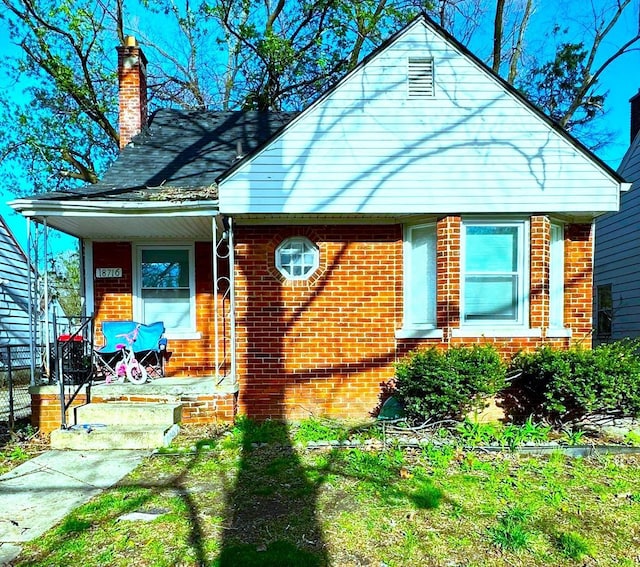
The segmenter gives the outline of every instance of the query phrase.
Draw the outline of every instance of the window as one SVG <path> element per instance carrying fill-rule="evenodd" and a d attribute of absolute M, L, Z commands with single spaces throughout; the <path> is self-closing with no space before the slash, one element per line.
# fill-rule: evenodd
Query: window
<path fill-rule="evenodd" d="M 600 337 L 610 337 L 612 330 L 613 307 L 612 288 L 611 284 L 597 286 L 597 335 Z"/>
<path fill-rule="evenodd" d="M 436 325 L 436 228 L 435 224 L 426 224 L 405 228 L 404 255 L 404 327 L 410 329 L 434 329 Z"/>
<path fill-rule="evenodd" d="M 434 96 L 434 67 L 432 58 L 408 58 L 408 94 L 410 98 L 429 98 Z"/>
<path fill-rule="evenodd" d="M 549 283 L 549 327 L 553 329 L 560 329 L 564 327 L 564 226 L 557 224 L 551 224 L 550 258 Z"/>
<path fill-rule="evenodd" d="M 524 325 L 528 300 L 528 283 L 525 272 L 526 260 L 526 223 L 521 221 L 491 223 L 471 222 L 463 222 L 462 293 L 461 315 L 463 323 L 469 325 L 491 324 L 504 325 Z"/>
<path fill-rule="evenodd" d="M 309 239 L 302 237 L 295 237 L 284 240 L 277 248 L 275 252 L 276 266 L 282 275 L 289 280 L 303 280 L 308 278 L 318 269 L 319 263 L 319 249 Z"/>
<path fill-rule="evenodd" d="M 136 309 L 136 318 L 144 323 L 148 324 L 158 321 L 163 321 L 167 331 L 190 332 L 195 331 L 195 305 L 193 248 L 189 246 L 158 247 L 154 246 L 141 246 L 137 248 Z"/>

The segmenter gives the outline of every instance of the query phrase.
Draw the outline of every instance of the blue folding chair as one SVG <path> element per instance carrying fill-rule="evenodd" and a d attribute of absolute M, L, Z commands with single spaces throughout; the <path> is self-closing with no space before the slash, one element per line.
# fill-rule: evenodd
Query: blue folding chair
<path fill-rule="evenodd" d="M 139 362 L 144 365 L 150 377 L 160 377 L 164 376 L 164 366 L 165 354 L 167 346 L 167 339 L 163 337 L 165 330 L 164 322 L 155 322 L 148 325 L 140 325 L 138 331 L 137 337 L 133 345 L 133 350 Z"/>
<path fill-rule="evenodd" d="M 105 342 L 103 346 L 95 350 L 96 374 L 108 381 L 116 375 L 116 366 L 123 356 L 122 347 L 132 348 L 137 360 L 146 367 L 149 377 L 164 377 L 164 367 L 165 353 L 167 346 L 167 339 L 162 336 L 165 330 L 164 322 L 156 322 L 149 325 L 145 325 L 134 321 L 103 321 L 102 326 L 102 332 Z M 130 338 L 135 336 L 135 340 L 130 343 Z"/>

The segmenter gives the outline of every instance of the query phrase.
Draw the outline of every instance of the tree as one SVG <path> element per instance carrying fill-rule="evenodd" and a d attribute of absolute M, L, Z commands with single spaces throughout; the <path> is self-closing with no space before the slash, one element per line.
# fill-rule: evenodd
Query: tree
<path fill-rule="evenodd" d="M 80 262 L 78 252 L 75 251 L 62 254 L 51 260 L 48 269 L 48 275 L 50 287 L 55 293 L 50 299 L 57 299 L 65 313 L 69 317 L 77 317 L 82 313 L 81 296 Z"/>
<path fill-rule="evenodd" d="M 2 68 L 16 85 L 25 84 L 28 102 L 14 99 L 5 102 L 3 117 L 5 139 L 0 148 L 0 158 L 3 162 L 9 157 L 20 166 L 18 171 L 8 171 L 17 190 L 22 186 L 18 176 L 26 174 L 34 186 L 23 187 L 25 191 L 41 191 L 78 186 L 78 182 L 96 183 L 103 168 L 115 157 L 118 137 L 116 125 L 117 97 L 114 69 L 107 51 L 121 33 L 121 18 L 111 13 L 100 3 L 65 0 L 1 0 L 6 9 L 6 16 L 11 40 L 20 47 L 21 55 L 16 61 L 6 61 Z"/>
<path fill-rule="evenodd" d="M 298 2 L 243 0 L 216 0 L 193 7 L 188 0 L 177 2 L 170 0 L 134 5 L 127 13 L 123 0 L 3 0 L 12 41 L 21 48 L 18 63 L 4 66 L 17 85 L 27 83 L 28 104 L 14 100 L 4 103 L 5 124 L 15 123 L 0 147 L 0 161 L 20 164 L 17 170 L 5 165 L 13 187 L 20 191 L 19 175 L 26 173 L 32 184 L 21 191 L 72 190 L 81 182 L 95 183 L 117 153 L 118 137 L 116 125 L 117 98 L 113 46 L 124 41 L 125 20 L 128 30 L 136 31 L 159 64 L 150 66 L 151 104 L 200 109 L 209 108 L 300 108 L 354 66 L 365 52 L 424 8 L 421 0 L 306 0 Z M 149 22 L 161 16 L 173 34 L 167 45 L 149 39 L 136 21 Z M 134 9 L 141 17 L 133 18 Z"/>

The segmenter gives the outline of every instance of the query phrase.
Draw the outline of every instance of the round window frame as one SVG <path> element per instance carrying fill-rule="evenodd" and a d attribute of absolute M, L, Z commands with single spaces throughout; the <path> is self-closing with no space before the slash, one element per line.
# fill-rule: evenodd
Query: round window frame
<path fill-rule="evenodd" d="M 318 246 L 308 238 L 303 236 L 288 237 L 280 243 L 276 248 L 274 253 L 275 259 L 275 265 L 281 276 L 290 281 L 302 281 L 307 280 L 315 274 L 319 268 L 320 264 L 320 251 Z M 307 272 L 299 276 L 295 276 L 289 273 L 281 261 L 281 253 L 282 249 L 294 243 L 302 243 L 306 246 L 308 250 L 313 251 L 313 263 L 309 268 Z M 302 254 L 308 253 L 307 250 L 303 249 Z"/>

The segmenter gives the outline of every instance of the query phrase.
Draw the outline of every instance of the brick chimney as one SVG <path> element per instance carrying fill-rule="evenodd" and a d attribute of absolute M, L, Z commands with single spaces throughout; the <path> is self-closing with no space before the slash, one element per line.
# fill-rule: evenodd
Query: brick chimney
<path fill-rule="evenodd" d="M 135 135 L 139 133 L 147 121 L 147 78 L 146 71 L 147 61 L 134 36 L 126 36 L 126 45 L 117 47 L 118 59 L 119 103 L 119 121 L 120 149 L 124 148 Z"/>
<path fill-rule="evenodd" d="M 631 143 L 633 141 L 640 130 L 640 89 L 635 96 L 630 99 L 631 107 L 631 126 L 630 133 Z"/>

